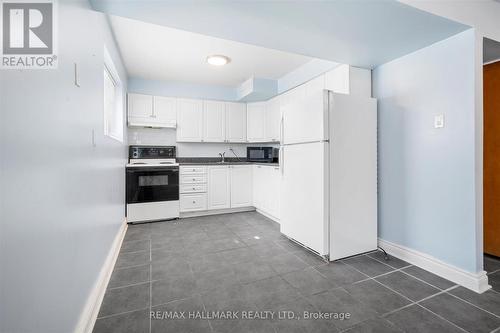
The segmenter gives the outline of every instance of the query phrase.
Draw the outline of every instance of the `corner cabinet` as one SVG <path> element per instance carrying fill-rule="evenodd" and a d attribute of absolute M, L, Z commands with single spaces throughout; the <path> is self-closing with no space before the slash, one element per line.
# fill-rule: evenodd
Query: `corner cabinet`
<path fill-rule="evenodd" d="M 269 100 L 266 104 L 265 134 L 266 140 L 270 142 L 280 142 L 281 113 L 280 108 L 280 100 L 279 95 Z"/>
<path fill-rule="evenodd" d="M 191 99 L 177 99 L 177 142 L 202 142 L 203 134 L 203 101 Z"/>
<path fill-rule="evenodd" d="M 226 209 L 231 207 L 230 196 L 230 170 L 229 166 L 208 166 L 208 210 L 219 209 Z"/>
<path fill-rule="evenodd" d="M 231 191 L 230 189 L 231 197 L 231 208 L 235 208 L 252 206 L 252 165 L 231 165 L 230 168 L 230 177 Z"/>

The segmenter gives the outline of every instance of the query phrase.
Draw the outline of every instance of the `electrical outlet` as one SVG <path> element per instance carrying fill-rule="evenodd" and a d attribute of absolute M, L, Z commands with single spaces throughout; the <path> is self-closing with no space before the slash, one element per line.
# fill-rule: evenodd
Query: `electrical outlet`
<path fill-rule="evenodd" d="M 444 126 L 444 114 L 434 115 L 434 128 L 443 128 Z"/>

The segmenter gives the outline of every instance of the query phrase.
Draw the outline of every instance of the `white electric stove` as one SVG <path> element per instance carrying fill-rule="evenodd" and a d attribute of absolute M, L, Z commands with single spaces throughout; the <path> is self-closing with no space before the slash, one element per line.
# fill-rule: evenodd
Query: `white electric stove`
<path fill-rule="evenodd" d="M 176 151 L 175 146 L 129 146 L 129 162 L 126 166 L 126 214 L 128 223 L 139 223 L 169 220 L 179 218 L 179 166 L 176 162 Z"/>

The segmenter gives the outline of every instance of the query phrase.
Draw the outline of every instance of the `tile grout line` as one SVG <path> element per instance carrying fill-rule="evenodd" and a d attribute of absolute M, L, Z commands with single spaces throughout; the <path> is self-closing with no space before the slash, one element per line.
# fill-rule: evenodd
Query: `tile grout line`
<path fill-rule="evenodd" d="M 422 279 L 410 274 L 410 273 L 407 272 L 403 270 L 401 272 L 409 276 L 426 284 L 439 290 L 443 290 L 442 291 L 457 287 L 458 285 L 455 284 L 451 287 L 444 289 L 434 285 Z M 449 281 L 452 283 L 454 282 Z M 417 267 L 419 266 L 414 266 Z M 432 272 L 431 274 L 433 274 Z"/>
<path fill-rule="evenodd" d="M 410 301 L 411 303 L 406 305 L 402 307 L 391 311 L 382 315 L 384 317 L 390 314 L 395 313 L 399 311 L 409 307 L 415 305 L 419 306 L 432 313 L 440 318 L 445 321 L 465 332 L 469 332 L 443 317 L 433 312 L 425 307 L 419 303 L 424 301 L 442 294 L 448 294 L 448 291 L 456 288 L 458 286 L 453 286 L 444 290 L 437 288 L 439 291 L 438 293 L 430 295 L 418 301 L 414 301 L 402 294 L 383 284 L 375 279 L 377 276 L 373 277 L 368 278 L 363 281 L 373 280 L 377 283 Z M 386 275 L 394 272 L 389 272 L 381 275 Z M 348 264 L 346 264 L 352 267 L 357 270 L 356 268 Z M 413 276 L 405 272 L 406 275 Z M 393 271 L 402 271 L 400 269 Z M 359 282 L 354 283 L 353 285 Z M 403 267 L 405 268 L 409 266 Z M 395 323 L 390 322 L 393 324 Z M 437 286 L 432 286 L 435 287 Z"/>
<path fill-rule="evenodd" d="M 148 307 L 144 307 L 142 308 L 141 308 L 125 311 L 117 313 L 107 315 L 103 316 L 97 318 L 97 320 L 104 319 L 121 315 L 126 314 L 132 313 L 135 312 L 144 310 L 148 310 L 150 308 Z"/>
<path fill-rule="evenodd" d="M 489 314 L 495 317 L 500 319 L 500 316 L 493 313 L 488 310 L 484 309 L 477 305 L 472 303 L 469 301 L 462 298 L 451 293 L 447 292 L 447 294 L 464 302 L 472 306 Z M 451 288 L 450 290 L 452 290 Z"/>
<path fill-rule="evenodd" d="M 441 319 L 448 323 L 464 332 L 470 333 L 468 331 L 454 323 L 442 316 L 438 314 L 427 308 L 421 304 L 417 303 L 416 305 L 428 311 L 436 316 Z"/>

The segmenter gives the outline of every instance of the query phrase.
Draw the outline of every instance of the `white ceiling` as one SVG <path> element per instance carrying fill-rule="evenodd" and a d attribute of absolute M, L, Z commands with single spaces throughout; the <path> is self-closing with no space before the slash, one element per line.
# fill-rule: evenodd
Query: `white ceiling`
<path fill-rule="evenodd" d="M 456 34 L 471 27 L 420 10 L 393 0 L 321 1 L 239 1 L 229 0 L 207 1 L 179 0 L 160 1 L 156 0 L 90 0 L 94 9 L 110 14 L 215 37 L 308 56 L 361 67 L 372 68 Z"/>
<path fill-rule="evenodd" d="M 129 76 L 153 80 L 179 81 L 200 84 L 206 84 L 228 86 L 234 87 L 253 76 L 268 79 L 277 79 L 313 59 L 304 56 L 246 44 L 202 35 L 126 18 L 114 16 L 110 16 L 110 22 L 122 55 Z M 232 58 L 230 64 L 221 67 L 211 66 L 206 63 L 206 57 L 213 54 L 222 54 Z"/>

